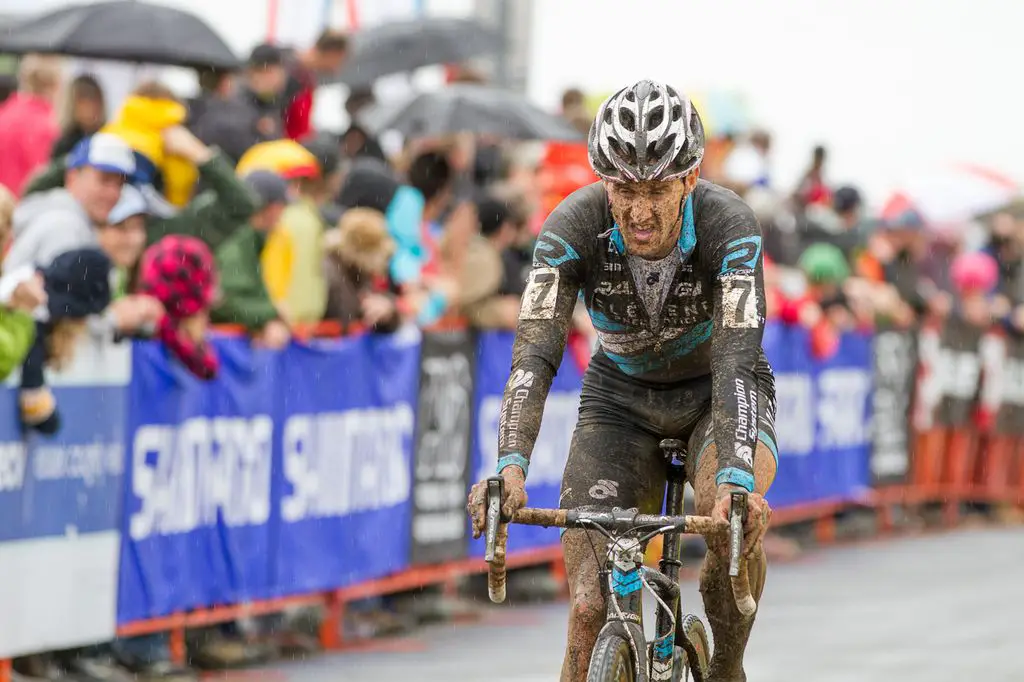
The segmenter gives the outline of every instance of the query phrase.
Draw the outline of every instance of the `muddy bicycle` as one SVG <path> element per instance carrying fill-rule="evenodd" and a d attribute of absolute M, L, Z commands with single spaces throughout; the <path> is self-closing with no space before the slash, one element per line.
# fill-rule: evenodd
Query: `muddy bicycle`
<path fill-rule="evenodd" d="M 752 616 L 757 607 L 750 591 L 742 544 L 747 500 L 745 492 L 732 493 L 728 532 L 706 517 L 683 515 L 684 466 L 685 450 L 682 441 L 667 438 L 660 443 L 668 467 L 664 516 L 640 514 L 636 509 L 591 511 L 523 508 L 508 520 L 501 513 L 503 478 L 498 475 L 487 480 L 486 560 L 489 565 L 488 586 L 490 599 L 498 604 L 505 600 L 505 549 L 509 522 L 522 525 L 594 530 L 608 538 L 606 558 L 599 574 L 607 608 L 606 622 L 595 643 L 589 666 L 588 682 L 624 682 L 685 681 L 704 682 L 711 654 L 703 621 L 693 613 L 681 617 L 679 584 L 681 534 L 698 534 L 707 537 L 729 534 L 729 574 L 737 607 L 744 617 Z M 656 600 L 656 624 L 654 640 L 647 642 L 643 625 L 642 592 L 650 592 Z M 658 571 L 644 566 L 644 547 L 649 540 L 663 533 L 664 543 Z"/>

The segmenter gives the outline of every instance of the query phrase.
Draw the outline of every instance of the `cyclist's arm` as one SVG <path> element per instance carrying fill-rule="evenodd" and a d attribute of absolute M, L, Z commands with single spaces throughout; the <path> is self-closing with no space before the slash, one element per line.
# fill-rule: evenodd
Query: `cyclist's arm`
<path fill-rule="evenodd" d="M 505 388 L 499 422 L 499 471 L 506 466 L 519 464 L 525 472 L 540 428 L 545 401 L 553 378 L 561 362 L 577 298 L 583 279 L 585 250 L 581 234 L 581 224 L 586 224 L 586 220 L 577 209 L 571 196 L 548 217 L 538 239 L 527 287 L 523 295 L 517 324 L 510 376 Z"/>
<path fill-rule="evenodd" d="M 713 332 L 711 340 L 712 402 L 714 413 L 714 436 L 718 459 L 717 484 L 728 483 L 738 485 L 752 492 L 754 488 L 753 457 L 758 437 L 758 382 L 755 370 L 762 341 L 765 313 L 765 302 L 761 250 L 761 230 L 751 210 L 736 198 L 724 212 L 719 226 L 709 232 L 715 235 L 708 261 L 713 269 Z"/>

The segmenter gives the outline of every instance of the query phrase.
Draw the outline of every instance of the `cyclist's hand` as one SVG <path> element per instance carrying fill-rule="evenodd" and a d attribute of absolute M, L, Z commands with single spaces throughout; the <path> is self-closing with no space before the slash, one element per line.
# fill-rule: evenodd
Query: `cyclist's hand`
<path fill-rule="evenodd" d="M 520 467 L 512 465 L 505 468 L 502 472 L 504 483 L 503 488 L 502 515 L 506 518 L 511 518 L 515 512 L 524 507 L 527 501 L 527 494 L 525 490 L 525 478 Z M 486 529 L 487 482 L 484 480 L 474 485 L 469 494 L 467 509 L 471 518 L 474 538 L 479 538 Z"/>
<path fill-rule="evenodd" d="M 744 555 L 748 557 L 759 551 L 766 530 L 769 524 L 772 512 L 766 500 L 759 493 L 747 493 L 747 517 L 744 530 Z M 745 489 L 729 484 L 722 484 L 717 487 L 716 503 L 712 515 L 713 520 L 728 526 L 731 503 L 730 493 L 744 490 Z"/>

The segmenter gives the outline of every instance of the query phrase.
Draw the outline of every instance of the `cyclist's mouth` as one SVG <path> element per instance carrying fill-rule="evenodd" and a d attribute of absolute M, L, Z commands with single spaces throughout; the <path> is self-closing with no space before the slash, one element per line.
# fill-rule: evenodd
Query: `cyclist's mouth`
<path fill-rule="evenodd" d="M 654 238 L 656 231 L 652 229 L 639 229 L 635 228 L 631 230 L 631 234 L 635 240 L 642 243 L 646 243 L 650 241 Z"/>

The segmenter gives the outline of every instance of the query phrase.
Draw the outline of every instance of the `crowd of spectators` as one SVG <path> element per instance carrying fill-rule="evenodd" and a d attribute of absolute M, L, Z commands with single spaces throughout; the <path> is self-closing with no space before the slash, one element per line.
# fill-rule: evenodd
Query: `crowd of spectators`
<path fill-rule="evenodd" d="M 317 78 L 340 70 L 348 50 L 345 35 L 326 31 L 310 49 L 296 53 L 271 44 L 256 46 L 242 71 L 198 73 L 201 94 L 185 102 L 159 82 L 142 83 L 110 112 L 98 80 L 83 74 L 66 83 L 59 58 L 34 54 L 21 59 L 17 90 L 0 105 L 0 189 L 0 375 L 21 369 L 20 411 L 23 428 L 51 434 L 60 430 L 60 409 L 46 383 L 44 369 L 68 366 L 81 338 L 157 338 L 195 377 L 216 378 L 219 360 L 207 339 L 210 325 L 235 326 L 263 347 L 280 348 L 314 333 L 366 330 L 389 334 L 404 324 L 430 325 L 454 315 L 484 329 L 514 329 L 538 228 L 553 198 L 533 146 L 467 136 L 408 140 L 400 154 L 389 157 L 359 117 L 375 105 L 371 88 L 354 88 L 345 105 L 352 124 L 343 132 L 317 131 L 310 122 Z M 1007 211 L 985 216 L 989 238 L 983 249 L 969 250 L 957 233 L 935 232 L 913 204 L 894 201 L 878 215 L 869 215 L 857 187 L 831 184 L 826 149 L 818 146 L 799 185 L 791 192 L 777 186 L 771 174 L 771 136 L 763 130 L 719 138 L 701 173 L 746 197 L 763 224 L 769 318 L 811 329 L 814 354 L 828 355 L 843 331 L 884 324 L 911 327 L 929 317 L 954 315 L 1024 333 L 1024 221 Z M 109 647 L 19 660 L 17 676 L 42 678 L 117 679 L 123 674 L 168 678 L 192 674 L 170 665 L 160 638 L 134 638 Z M 216 665 L 253 661 L 252 639 L 218 628 L 207 652 Z M 570 88 L 562 100 L 562 116 L 583 132 L 591 125 L 582 91 Z M 583 313 L 576 318 L 575 335 L 587 350 L 594 332 Z"/>

